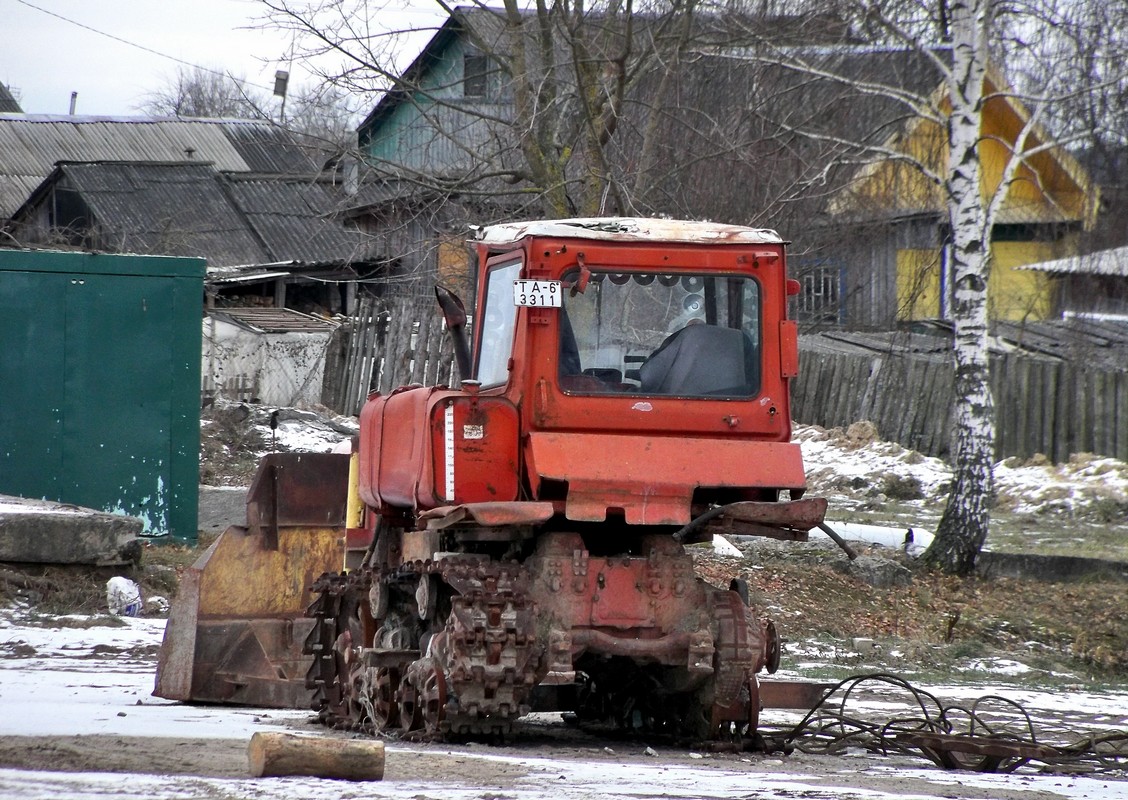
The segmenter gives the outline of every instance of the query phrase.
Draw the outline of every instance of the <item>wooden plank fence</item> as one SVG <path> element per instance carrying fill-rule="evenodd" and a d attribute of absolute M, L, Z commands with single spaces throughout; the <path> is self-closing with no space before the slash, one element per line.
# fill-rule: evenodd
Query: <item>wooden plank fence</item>
<path fill-rule="evenodd" d="M 953 371 L 946 358 L 928 354 L 886 353 L 836 353 L 802 349 L 799 377 L 792 383 L 792 412 L 797 422 L 842 428 L 860 420 L 873 421 L 882 437 L 930 456 L 949 458 L 951 451 Z M 1039 452 L 1055 462 L 1067 461 L 1073 453 L 1088 452 L 1128 460 L 1128 372 L 1086 368 L 1084 364 L 1035 358 L 1015 353 L 993 357 L 991 377 L 996 404 L 997 459 L 1013 456 L 1028 458 Z"/>
<path fill-rule="evenodd" d="M 426 385 L 452 384 L 456 380 L 452 343 L 433 297 L 408 297 L 386 301 L 374 298 L 362 298 L 353 318 L 339 329 L 334 366 L 326 370 L 327 377 L 322 396 L 324 404 L 343 414 L 356 415 L 371 392 L 387 393 L 398 387 L 411 384 Z"/>

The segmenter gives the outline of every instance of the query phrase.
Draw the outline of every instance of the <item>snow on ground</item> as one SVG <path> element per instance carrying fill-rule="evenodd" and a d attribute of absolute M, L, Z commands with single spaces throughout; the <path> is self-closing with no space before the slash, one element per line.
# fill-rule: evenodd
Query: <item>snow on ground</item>
<path fill-rule="evenodd" d="M 824 429 L 817 426 L 794 425 L 793 440 L 800 444 L 809 484 L 824 490 L 839 490 L 873 485 L 881 476 L 888 475 L 918 481 L 923 496 L 932 497 L 945 491 L 945 486 L 951 479 L 951 470 L 943 460 L 925 456 L 894 443 L 878 440 L 876 429 L 866 423 L 861 423 L 846 429 Z"/>
<path fill-rule="evenodd" d="M 343 448 L 349 441 L 351 437 L 359 433 L 359 424 L 356 418 L 333 415 L 328 416 L 312 412 L 293 409 L 280 409 L 276 430 L 271 428 L 268 414 L 265 420 L 261 419 L 262 413 L 256 414 L 256 427 L 264 441 L 272 445 L 264 454 L 272 451 L 275 440 L 281 449 L 296 452 L 350 452 Z"/>
<path fill-rule="evenodd" d="M 887 758 L 858 753 L 799 764 L 777 756 L 716 759 L 706 755 L 644 757 L 642 744 L 626 742 L 585 756 L 582 747 L 566 756 L 544 757 L 542 749 L 514 755 L 479 746 L 441 747 L 389 742 L 385 780 L 378 784 L 356 784 L 307 778 L 244 779 L 0 769 L 0 798 L 29 798 L 192 800 L 218 797 L 261 800 L 382 797 L 403 800 L 424 797 L 469 800 L 501 796 L 515 800 L 569 800 L 583 798 L 777 798 L 806 797 L 815 800 L 887 800 L 941 796 L 1010 797 L 1017 795 L 1084 800 L 1111 800 L 1125 796 L 1127 783 L 1104 776 L 1078 777 L 1060 775 L 947 773 L 920 759 L 893 761 Z M 27 624 L 27 610 L 0 610 L 0 736 L 63 735 L 107 735 L 248 740 L 254 731 L 286 728 L 308 717 L 308 712 L 181 705 L 150 696 L 163 619 L 62 618 L 50 628 Z M 991 689 L 1008 694 L 1043 716 L 1059 713 L 1073 717 L 1088 708 L 1110 727 L 1128 724 L 1128 693 L 1054 693 Z M 489 761 L 513 777 L 503 788 L 478 785 L 457 770 L 437 770 L 428 779 L 397 777 L 397 765 L 412 760 L 441 758 L 453 765 Z M 895 702 L 881 696 L 864 700 L 861 709 L 879 712 L 896 711 Z M 765 723 L 794 720 L 795 712 L 768 712 Z M 930 689 L 940 696 L 971 692 L 966 686 Z M 975 795 L 962 794 L 970 787 L 978 789 Z"/>
<path fill-rule="evenodd" d="M 232 709 L 218 715 L 208 708 L 183 705 L 150 696 L 154 687 L 156 655 L 167 620 L 160 618 L 103 617 L 104 625 L 87 617 L 60 617 L 49 628 L 22 624 L 19 609 L 4 609 L 0 614 L 0 736 L 107 734 L 196 738 L 243 736 L 276 722 L 308 717 L 308 712 L 247 709 Z"/>
<path fill-rule="evenodd" d="M 104 513 L 68 504 L 4 495 L 0 495 L 0 514 L 19 514 L 23 515 L 32 514 L 82 516 L 88 516 Z"/>
<path fill-rule="evenodd" d="M 594 798 L 733 798 L 807 798 L 811 800 L 925 800 L 939 796 L 962 796 L 958 787 L 973 786 L 988 790 L 1053 791 L 1039 796 L 1096 800 L 1122 799 L 1123 786 L 1084 778 L 1024 779 L 1022 787 L 1010 776 L 957 776 L 897 768 L 880 769 L 893 784 L 913 780 L 933 790 L 918 793 L 900 789 L 886 791 L 853 787 L 858 775 L 811 777 L 753 770 L 701 770 L 696 767 L 592 763 L 543 759 L 514 759 L 515 764 L 534 773 L 499 792 L 441 777 L 426 781 L 386 779 L 376 786 L 306 778 L 218 779 L 178 776 L 173 783 L 161 776 L 94 773 L 67 773 L 0 771 L 0 795 L 35 800 L 53 800 L 60 797 L 82 800 L 145 798 L 149 800 L 210 800 L 214 798 L 268 800 L 345 800 L 376 797 L 397 800 L 442 797 L 448 800 L 478 800 L 503 797 L 509 800 L 580 800 Z M 387 756 L 394 765 L 395 748 Z"/>
<path fill-rule="evenodd" d="M 1128 463 L 1116 459 L 1088 454 L 1076 454 L 1066 463 L 1054 465 L 1040 459 L 1025 464 L 1018 459 L 1008 459 L 996 465 L 995 476 L 1001 501 L 1016 513 L 1074 512 L 1098 503 L 1112 503 L 1124 507 L 1128 504 Z"/>
<path fill-rule="evenodd" d="M 943 461 L 877 438 L 877 431 L 870 423 L 857 423 L 846 429 L 825 429 L 814 426 L 795 426 L 793 439 L 800 443 L 811 491 L 822 494 L 835 494 L 847 489 L 895 487 L 914 480 L 919 486 L 921 505 L 932 505 L 945 498 L 952 478 L 951 468 Z M 1077 513 L 1099 503 L 1111 503 L 1128 508 L 1128 463 L 1112 458 L 1077 453 L 1068 463 L 1055 465 L 1037 456 L 1027 462 L 1012 457 L 995 465 L 996 490 L 1001 507 L 1022 514 L 1040 514 L 1050 512 Z"/>

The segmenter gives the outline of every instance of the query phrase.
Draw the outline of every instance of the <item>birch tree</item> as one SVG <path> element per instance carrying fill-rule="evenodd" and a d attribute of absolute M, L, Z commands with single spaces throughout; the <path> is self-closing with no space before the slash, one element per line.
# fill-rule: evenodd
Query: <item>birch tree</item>
<path fill-rule="evenodd" d="M 971 573 L 989 531 L 989 511 L 993 493 L 995 422 L 988 358 L 988 286 L 992 214 L 982 195 L 982 168 L 979 153 L 985 80 L 989 61 L 989 38 L 996 10 L 996 0 L 953 0 L 949 6 L 952 64 L 947 76 L 949 110 L 948 125 L 948 162 L 945 185 L 951 232 L 953 354 L 955 385 L 955 418 L 954 482 L 934 540 L 924 556 L 925 562 L 957 574 Z M 998 190 L 1005 195 L 1006 185 Z"/>

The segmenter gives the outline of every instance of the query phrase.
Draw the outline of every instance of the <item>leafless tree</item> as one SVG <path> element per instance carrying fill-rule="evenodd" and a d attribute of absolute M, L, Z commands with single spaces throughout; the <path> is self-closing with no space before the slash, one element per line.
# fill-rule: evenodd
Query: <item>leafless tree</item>
<path fill-rule="evenodd" d="M 331 85 L 316 83 L 290 86 L 283 119 L 280 101 L 238 77 L 227 75 L 217 69 L 197 67 L 193 69 L 179 69 L 168 85 L 149 95 L 139 110 L 152 115 L 186 118 L 214 118 L 255 119 L 280 125 L 296 135 L 302 144 L 310 148 L 314 161 L 322 163 L 355 149 L 356 114 L 343 90 Z"/>
<path fill-rule="evenodd" d="M 265 118 L 262 110 L 268 106 L 264 94 L 250 86 L 240 77 L 228 75 L 217 69 L 197 67 L 190 69 L 180 67 L 165 87 L 150 94 L 138 108 L 144 113 L 157 116 L 206 118 Z"/>
<path fill-rule="evenodd" d="M 329 156 L 355 151 L 355 131 L 357 119 L 356 110 L 350 106 L 350 99 L 343 90 L 333 86 L 313 84 L 301 87 L 287 98 L 285 119 L 281 121 L 286 128 L 303 136 L 308 141 L 321 149 Z"/>
<path fill-rule="evenodd" d="M 380 19 L 395 19 L 395 9 L 385 1 L 355 0 L 329 4 L 282 0 L 261 0 L 274 24 L 299 36 L 299 58 L 322 66 L 322 77 L 335 85 L 409 105 L 429 132 L 426 141 L 401 142 L 394 149 L 369 142 L 364 157 L 384 177 L 411 181 L 443 193 L 457 192 L 463 197 L 507 197 L 511 208 L 526 208 L 548 216 L 605 213 L 631 209 L 649 192 L 663 108 L 653 104 L 630 122 L 640 143 L 631 161 L 639 167 L 624 175 L 615 144 L 624 134 L 628 101 L 644 81 L 661 94 L 679 72 L 685 54 L 694 42 L 717 41 L 736 29 L 708 23 L 703 0 L 610 0 L 590 4 L 573 0 L 528 4 L 507 0 L 498 7 L 479 1 L 457 9 L 440 0 L 436 7 L 462 21 L 468 46 L 463 66 L 447 75 L 410 67 L 403 57 L 406 41 L 414 54 L 436 30 L 380 25 Z"/>
<path fill-rule="evenodd" d="M 1046 120 L 1061 139 L 1069 142 L 1083 164 L 1100 183 L 1102 194 L 1101 218 L 1087 241 L 1088 249 L 1100 249 L 1128 244 L 1128 123 L 1128 83 L 1125 79 L 1124 55 L 1128 52 L 1128 2 L 1078 3 L 1069 0 L 1042 0 L 1036 20 L 1010 21 L 1007 40 L 1013 56 L 1012 82 L 1025 96 L 1053 97 L 1056 101 L 1046 104 Z"/>

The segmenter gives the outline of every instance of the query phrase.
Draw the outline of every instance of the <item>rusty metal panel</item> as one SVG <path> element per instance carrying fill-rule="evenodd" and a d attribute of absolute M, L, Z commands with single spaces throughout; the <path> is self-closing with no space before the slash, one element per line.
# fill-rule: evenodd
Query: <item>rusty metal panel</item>
<path fill-rule="evenodd" d="M 505 502 L 517 500 L 520 485 L 519 450 L 519 422 L 517 408 L 505 398 L 454 394 L 434 404 L 430 411 L 430 429 L 434 498 L 423 497 L 420 490 L 419 503 L 427 505 L 440 500 L 459 503 Z"/>
<path fill-rule="evenodd" d="M 604 521 L 608 508 L 623 508 L 629 524 L 687 524 L 690 520 L 690 502 L 697 487 L 778 488 L 801 488 L 806 486 L 799 446 L 791 443 L 742 441 L 682 436 L 638 436 L 537 431 L 529 434 L 526 462 L 536 477 L 568 482 L 569 488 L 566 515 L 572 520 Z"/>
<path fill-rule="evenodd" d="M 789 379 L 796 378 L 799 373 L 798 331 L 797 323 L 792 320 L 781 320 L 780 325 L 780 367 L 781 377 Z"/>
<path fill-rule="evenodd" d="M 247 496 L 247 524 L 254 531 L 294 525 L 345 527 L 350 455 L 333 453 L 274 453 L 264 457 L 254 477 Z"/>
<path fill-rule="evenodd" d="M 816 707 L 821 701 L 837 684 L 813 682 L 809 681 L 759 678 L 759 690 L 761 702 L 764 708 L 800 709 L 811 709 Z"/>
<path fill-rule="evenodd" d="M 535 525 L 545 522 L 553 516 L 554 508 L 553 503 L 518 501 L 516 502 L 485 502 L 441 507 L 427 511 L 419 515 L 420 521 L 426 521 L 428 529 L 440 529 L 459 524 L 470 520 L 477 525 L 489 527 L 515 525 Z"/>
<path fill-rule="evenodd" d="M 232 526 L 184 573 L 167 625 L 158 663 L 154 695 L 187 702 L 220 702 L 278 707 L 307 707 L 311 695 L 304 686 L 304 671 L 308 663 L 300 650 L 313 622 L 304 618 L 309 586 L 322 573 L 341 569 L 343 557 L 342 527 L 282 527 L 274 544 L 266 531 L 257 534 L 244 527 Z"/>

